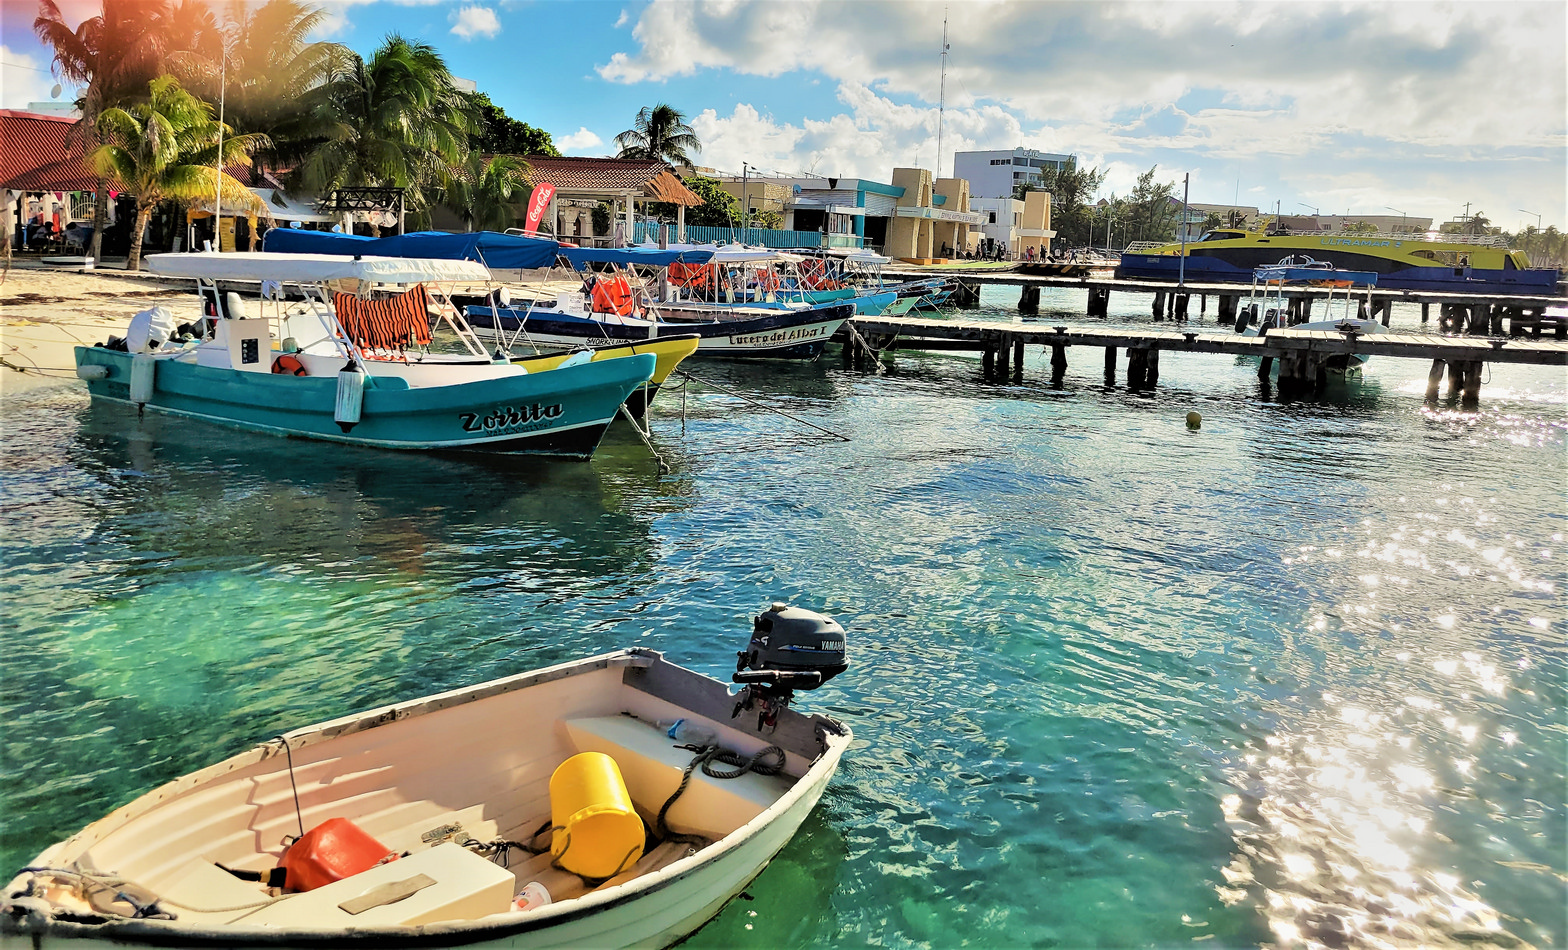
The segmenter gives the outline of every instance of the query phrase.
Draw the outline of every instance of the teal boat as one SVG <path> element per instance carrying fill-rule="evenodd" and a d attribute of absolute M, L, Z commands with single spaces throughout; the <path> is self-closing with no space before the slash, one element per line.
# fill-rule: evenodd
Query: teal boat
<path fill-rule="evenodd" d="M 76 349 L 77 371 L 95 398 L 252 431 L 398 450 L 544 454 L 590 457 L 623 402 L 653 375 L 657 357 L 647 353 L 594 361 L 588 353 L 536 372 L 490 355 L 446 295 L 454 288 L 488 284 L 488 270 L 470 261 L 264 254 L 152 254 L 147 265 L 157 275 L 194 278 L 203 309 L 200 320 L 178 327 L 162 307 L 136 315 L 124 338 Z M 254 281 L 264 289 L 262 298 L 249 302 L 233 291 L 219 291 L 217 281 Z"/>

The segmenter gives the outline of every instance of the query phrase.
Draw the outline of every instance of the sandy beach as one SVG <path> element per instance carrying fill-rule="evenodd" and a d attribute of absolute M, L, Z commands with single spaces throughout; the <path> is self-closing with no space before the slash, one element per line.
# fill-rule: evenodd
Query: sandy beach
<path fill-rule="evenodd" d="M 45 386 L 75 384 L 73 346 L 104 341 L 111 334 L 122 334 L 133 314 L 156 305 L 166 306 L 184 321 L 194 317 L 198 301 L 182 281 L 177 284 L 111 270 L 84 272 L 77 268 L 60 268 L 29 261 L 17 261 L 0 285 L 0 396 Z"/>

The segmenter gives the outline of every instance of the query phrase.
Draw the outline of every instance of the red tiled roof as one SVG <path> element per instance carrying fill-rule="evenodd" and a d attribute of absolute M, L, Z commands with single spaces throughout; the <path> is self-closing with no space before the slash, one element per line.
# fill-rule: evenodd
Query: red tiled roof
<path fill-rule="evenodd" d="M 533 184 L 548 182 L 565 195 L 575 192 L 619 193 L 631 190 L 640 197 L 691 205 L 702 205 L 703 200 L 686 188 L 670 173 L 668 164 L 657 161 L 567 157 L 525 156 L 530 168 L 528 177 Z"/>
<path fill-rule="evenodd" d="M 13 110 L 0 110 L 0 187 L 26 191 L 94 191 L 98 181 L 84 165 L 81 148 L 70 140 L 78 119 L 43 115 Z"/>

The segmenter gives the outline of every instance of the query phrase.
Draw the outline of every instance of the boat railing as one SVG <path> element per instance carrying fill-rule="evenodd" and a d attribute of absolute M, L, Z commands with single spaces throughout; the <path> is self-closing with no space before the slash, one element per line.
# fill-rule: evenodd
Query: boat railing
<path fill-rule="evenodd" d="M 1271 233 L 1278 236 L 1333 236 L 1369 239 L 1386 239 L 1402 241 L 1459 244 L 1490 247 L 1508 247 L 1507 239 L 1501 235 L 1478 235 L 1419 231 L 1369 232 L 1357 232 L 1327 229 L 1302 229 L 1293 228 L 1278 230 Z"/>
<path fill-rule="evenodd" d="M 1165 246 L 1164 244 L 1158 242 L 1142 241 L 1128 243 L 1124 249 L 1124 253 L 1128 252 L 1133 253 L 1142 253 Z"/>

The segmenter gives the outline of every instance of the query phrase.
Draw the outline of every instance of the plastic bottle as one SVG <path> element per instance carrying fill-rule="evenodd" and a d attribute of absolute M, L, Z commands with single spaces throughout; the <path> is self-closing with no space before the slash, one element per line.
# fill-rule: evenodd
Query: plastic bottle
<path fill-rule="evenodd" d="M 692 722 L 684 717 L 672 720 L 659 720 L 655 725 L 670 738 L 681 744 L 704 746 L 715 744 L 716 733 L 713 729 Z"/>
<path fill-rule="evenodd" d="M 525 912 L 543 907 L 551 903 L 552 898 L 546 887 L 538 881 L 531 881 L 524 886 L 514 899 L 512 907 L 514 911 Z"/>

